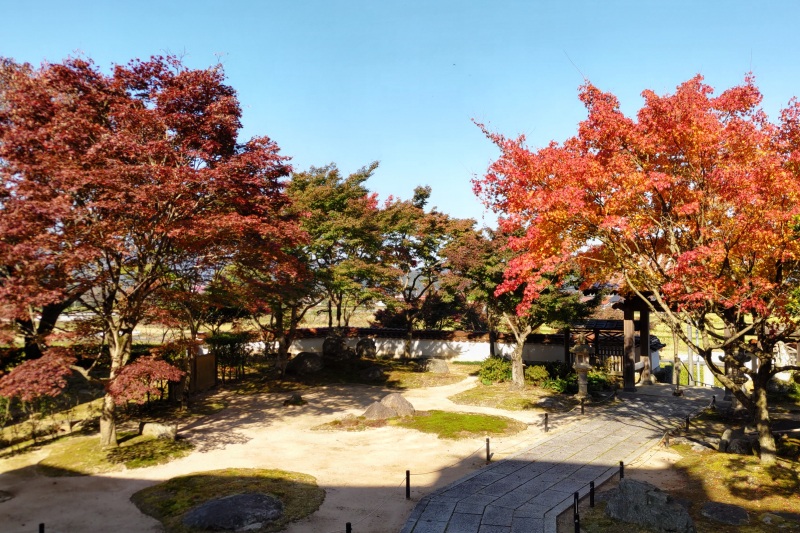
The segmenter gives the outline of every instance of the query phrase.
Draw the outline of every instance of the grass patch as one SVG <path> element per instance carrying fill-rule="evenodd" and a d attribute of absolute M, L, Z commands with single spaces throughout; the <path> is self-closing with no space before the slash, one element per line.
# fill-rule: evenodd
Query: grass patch
<path fill-rule="evenodd" d="M 436 434 L 439 438 L 452 439 L 458 439 L 489 435 L 513 435 L 527 428 L 526 424 L 509 418 L 489 415 L 432 410 L 428 412 L 417 412 L 416 416 L 389 420 L 389 424 L 429 433 Z"/>
<path fill-rule="evenodd" d="M 163 464 L 186 455 L 194 448 L 188 441 L 180 439 L 174 440 L 162 439 L 130 433 L 120 433 L 120 444 L 117 448 L 103 449 L 100 445 L 100 440 L 97 435 L 76 437 L 65 437 L 50 445 L 50 454 L 37 465 L 39 472 L 49 477 L 89 475 L 120 470 L 124 467 L 131 469 Z"/>
<path fill-rule="evenodd" d="M 507 383 L 496 383 L 488 385 L 479 384 L 470 389 L 449 397 L 455 404 L 489 407 L 513 411 L 526 410 L 533 410 L 553 412 L 567 411 L 579 404 L 570 396 L 562 395 L 531 385 L 527 385 L 521 390 L 512 389 Z M 543 404 L 539 403 L 546 399 L 548 400 Z"/>
<path fill-rule="evenodd" d="M 314 477 L 304 474 L 277 470 L 255 469 L 225 469 L 199 473 L 175 478 L 133 494 L 131 500 L 142 512 L 159 520 L 169 533 L 187 533 L 191 530 L 182 525 L 182 519 L 186 512 L 198 505 L 211 500 L 242 493 L 262 493 L 269 494 L 281 500 L 284 506 L 284 517 L 259 529 L 251 531 L 264 532 L 280 531 L 289 523 L 303 518 L 315 512 L 323 502 L 326 492 L 318 487 Z"/>

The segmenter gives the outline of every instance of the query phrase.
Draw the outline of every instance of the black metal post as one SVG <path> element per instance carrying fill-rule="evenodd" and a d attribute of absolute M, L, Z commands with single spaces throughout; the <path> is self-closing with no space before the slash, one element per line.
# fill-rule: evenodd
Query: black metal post
<path fill-rule="evenodd" d="M 592 509 L 595 505 L 595 482 L 591 481 L 589 485 L 590 486 L 589 499 L 589 504 Z"/>
<path fill-rule="evenodd" d="M 579 492 L 576 491 L 574 494 L 574 528 L 575 533 L 580 533 L 580 525 L 579 502 Z"/>
<path fill-rule="evenodd" d="M 685 425 L 687 433 L 688 432 L 690 428 L 690 418 L 688 415 L 685 420 Z"/>
<path fill-rule="evenodd" d="M 715 409 L 716 407 L 716 396 L 714 395 L 712 395 L 712 400 L 711 405 L 712 409 Z"/>
<path fill-rule="evenodd" d="M 346 533 L 352 533 L 352 526 L 350 522 L 347 522 L 346 525 Z"/>
<path fill-rule="evenodd" d="M 544 430 L 546 434 L 548 431 L 548 413 L 545 413 L 544 416 Z"/>
<path fill-rule="evenodd" d="M 619 473 L 620 477 L 620 480 L 624 478 L 624 462 L 622 461 L 619 462 L 620 466 Z"/>
<path fill-rule="evenodd" d="M 582 416 L 584 413 L 584 398 L 581 398 L 580 402 L 581 414 Z"/>
<path fill-rule="evenodd" d="M 406 499 L 409 500 L 410 498 L 410 471 L 406 469 Z"/>
<path fill-rule="evenodd" d="M 45 525 L 44 523 L 40 523 L 39 526 L 39 533 L 45 533 Z"/>
<path fill-rule="evenodd" d="M 489 464 L 491 459 L 490 446 L 490 438 L 486 437 L 486 464 Z"/>

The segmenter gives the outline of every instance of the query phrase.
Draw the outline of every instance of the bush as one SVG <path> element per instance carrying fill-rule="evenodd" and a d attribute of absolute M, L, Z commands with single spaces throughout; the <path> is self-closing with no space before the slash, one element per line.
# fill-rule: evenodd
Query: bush
<path fill-rule="evenodd" d="M 526 380 L 536 385 L 538 385 L 550 378 L 550 374 L 544 366 L 541 365 L 527 366 L 524 373 Z"/>
<path fill-rule="evenodd" d="M 478 373 L 479 378 L 483 384 L 487 384 L 510 381 L 512 374 L 512 368 L 510 360 L 500 357 L 488 357 L 482 364 Z"/>
<path fill-rule="evenodd" d="M 558 377 L 545 379 L 542 383 L 540 387 L 559 393 L 576 392 L 578 388 L 577 385 L 577 375 L 573 374 L 564 378 Z"/>
<path fill-rule="evenodd" d="M 605 371 L 599 370 L 590 370 L 587 375 L 588 387 L 589 392 L 606 390 L 612 388 L 612 379 Z"/>

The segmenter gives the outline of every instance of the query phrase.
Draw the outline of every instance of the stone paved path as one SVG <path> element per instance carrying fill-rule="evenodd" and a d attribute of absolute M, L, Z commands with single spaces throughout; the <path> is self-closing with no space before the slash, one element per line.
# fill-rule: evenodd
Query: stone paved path
<path fill-rule="evenodd" d="M 582 497 L 588 494 L 590 480 L 598 486 L 619 472 L 620 461 L 629 464 L 660 442 L 665 432 L 709 404 L 714 393 L 721 399 L 720 390 L 696 388 L 686 389 L 682 397 L 674 397 L 669 386 L 639 387 L 638 393 L 619 393 L 620 400 L 613 405 L 593 412 L 589 407 L 579 420 L 560 430 L 548 433 L 516 456 L 490 464 L 466 477 L 422 498 L 414 508 L 401 533 L 556 533 L 556 517 L 572 505 L 575 491 Z"/>

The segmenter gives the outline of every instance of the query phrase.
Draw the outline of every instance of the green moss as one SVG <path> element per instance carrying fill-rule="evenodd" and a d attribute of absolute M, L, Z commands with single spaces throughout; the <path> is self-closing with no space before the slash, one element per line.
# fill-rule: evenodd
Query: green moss
<path fill-rule="evenodd" d="M 325 491 L 317 486 L 315 478 L 306 474 L 277 470 L 255 469 L 226 469 L 199 473 L 178 477 L 135 493 L 130 499 L 143 512 L 161 521 L 168 533 L 183 533 L 192 531 L 181 524 L 185 513 L 194 507 L 211 500 L 242 493 L 260 493 L 269 494 L 280 500 L 285 508 L 283 517 L 253 532 L 268 532 L 279 531 L 285 528 L 287 524 L 305 517 L 316 511 L 324 501 Z"/>
<path fill-rule="evenodd" d="M 426 413 L 419 412 L 413 417 L 389 420 L 391 424 L 428 433 L 436 434 L 439 438 L 456 439 L 489 435 L 511 435 L 526 429 L 527 425 L 509 418 L 487 415 L 467 413 L 449 412 L 434 410 Z"/>
<path fill-rule="evenodd" d="M 174 459 L 188 455 L 193 448 L 191 444 L 183 440 L 160 439 L 128 433 L 121 433 L 119 447 L 105 449 L 100 446 L 100 440 L 98 435 L 64 438 L 49 445 L 50 455 L 38 463 L 38 470 L 44 475 L 53 477 L 62 476 L 80 476 L 120 470 L 123 466 L 130 469 L 146 467 L 166 463 Z"/>

